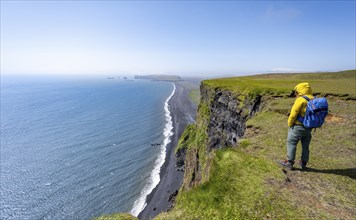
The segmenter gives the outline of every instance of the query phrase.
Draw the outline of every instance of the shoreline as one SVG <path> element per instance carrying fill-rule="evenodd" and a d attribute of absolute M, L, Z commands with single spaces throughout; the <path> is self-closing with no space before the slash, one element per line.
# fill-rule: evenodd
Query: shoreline
<path fill-rule="evenodd" d="M 146 199 L 153 191 L 157 186 L 161 180 L 161 167 L 165 164 L 167 156 L 167 147 L 171 142 L 171 137 L 174 135 L 173 128 L 174 130 L 172 114 L 169 107 L 169 102 L 175 94 L 176 90 L 176 85 L 172 82 L 173 90 L 169 97 L 165 100 L 164 107 L 166 122 L 165 127 L 163 131 L 164 138 L 160 153 L 155 161 L 155 165 L 152 171 L 150 176 L 152 183 L 150 184 L 147 183 L 141 192 L 141 196 L 136 200 L 132 209 L 131 212 L 132 215 L 137 216 L 145 209 L 147 203 Z M 157 181 L 157 177 L 159 178 Z"/>
<path fill-rule="evenodd" d="M 183 132 L 187 124 L 195 122 L 191 119 L 196 117 L 196 107 L 189 98 L 187 88 L 176 82 L 171 82 L 175 85 L 176 89 L 174 94 L 171 98 L 168 103 L 170 114 L 172 118 L 173 130 L 172 129 L 173 135 L 170 137 L 172 141 L 166 145 L 166 157 L 164 162 L 160 169 L 160 181 L 150 194 L 147 195 L 146 200 L 147 205 L 145 207 L 138 215 L 138 219 L 150 219 L 162 212 L 166 211 L 172 207 L 172 197 L 174 197 L 179 190 L 183 179 L 184 173 L 181 171 L 177 171 L 176 164 L 175 149 L 178 143 L 179 138 Z"/>

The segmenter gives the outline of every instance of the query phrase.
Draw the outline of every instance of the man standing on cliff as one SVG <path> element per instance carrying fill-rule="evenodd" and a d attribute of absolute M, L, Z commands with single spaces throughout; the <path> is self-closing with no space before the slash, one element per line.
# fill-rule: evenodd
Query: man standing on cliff
<path fill-rule="evenodd" d="M 309 146 L 312 138 L 311 131 L 312 129 L 305 128 L 302 123 L 297 120 L 298 116 L 304 117 L 306 111 L 307 101 L 303 96 L 307 96 L 310 99 L 314 98 L 312 95 L 312 91 L 309 83 L 300 83 L 294 88 L 294 92 L 297 96 L 288 119 L 288 128 L 289 126 L 287 141 L 287 160 L 281 161 L 282 165 L 290 170 L 293 170 L 293 166 L 295 162 L 296 152 L 296 148 L 299 141 L 301 141 L 302 147 L 302 152 L 300 164 L 302 170 L 305 170 L 309 159 Z"/>

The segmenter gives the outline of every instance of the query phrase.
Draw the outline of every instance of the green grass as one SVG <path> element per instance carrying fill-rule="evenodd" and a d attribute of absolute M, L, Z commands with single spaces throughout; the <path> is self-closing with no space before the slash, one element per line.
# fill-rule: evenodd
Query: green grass
<path fill-rule="evenodd" d="M 182 192 L 177 199 L 177 205 L 171 212 L 162 214 L 156 219 L 254 219 L 273 218 L 278 219 L 293 218 L 294 214 L 302 215 L 304 211 L 286 202 L 280 195 L 277 188 L 270 187 L 268 182 L 270 179 L 277 182 L 282 185 L 284 181 L 284 176 L 274 163 L 250 155 L 236 149 L 228 148 L 217 152 L 212 164 L 211 173 L 211 177 L 208 182 L 194 188 L 187 192 Z"/>
<path fill-rule="evenodd" d="M 346 219 L 351 219 L 356 214 L 354 201 L 356 201 L 356 162 L 356 114 L 355 101 L 347 101 L 334 98 L 330 98 L 329 103 L 331 114 L 322 129 L 318 129 L 314 132 L 310 148 L 310 160 L 309 165 L 311 169 L 309 172 L 303 172 L 297 171 L 286 174 L 292 181 L 288 187 L 283 187 L 281 192 L 292 194 L 290 198 L 290 202 L 304 208 L 306 217 L 317 217 L 323 214 L 326 218 L 335 219 L 339 218 Z M 248 135 L 252 129 L 254 134 L 246 138 L 249 140 L 250 145 L 246 148 L 241 148 L 247 153 L 269 161 L 276 161 L 280 159 L 284 159 L 286 155 L 286 149 L 285 145 L 287 133 L 287 116 L 278 112 L 264 111 L 259 114 L 247 122 L 248 128 L 246 134 Z M 286 103 L 295 101 L 293 99 L 276 101 L 280 107 L 286 108 L 290 105 Z M 300 158 L 301 152 L 300 144 L 297 149 L 297 158 Z"/>
<path fill-rule="evenodd" d="M 181 137 L 178 144 L 178 149 L 183 148 L 187 149 L 186 153 L 186 157 L 185 170 L 183 184 L 182 188 L 189 188 L 192 179 L 199 179 L 198 182 L 204 182 L 208 180 L 209 176 L 209 169 L 210 167 L 206 164 L 210 163 L 212 155 L 209 155 L 205 148 L 206 144 L 207 136 L 206 132 L 208 124 L 207 123 L 210 117 L 209 109 L 207 105 L 202 102 L 199 106 L 197 116 L 197 125 L 188 125 Z M 196 155 L 198 155 L 198 160 L 200 168 L 202 168 L 198 172 L 195 167 L 196 165 Z"/>
<path fill-rule="evenodd" d="M 315 73 L 293 74 L 267 74 L 252 76 L 225 78 L 202 81 L 203 83 L 212 88 L 218 88 L 233 91 L 237 93 L 267 95 L 265 94 L 285 96 L 290 94 L 295 85 L 301 82 L 309 82 L 312 88 L 314 93 L 322 95 L 335 95 L 340 97 L 356 99 L 356 91 L 349 89 L 355 88 L 356 78 L 356 70 L 351 70 L 347 71 L 330 73 Z"/>
<path fill-rule="evenodd" d="M 208 80 L 203 82 L 205 88 L 210 88 L 203 102 L 199 104 L 197 123 L 187 127 L 179 142 L 179 148 L 187 148 L 187 159 L 192 159 L 191 163 L 186 163 L 185 178 L 183 186 L 178 195 L 175 206 L 172 210 L 158 215 L 155 219 L 314 219 L 355 219 L 356 213 L 356 119 L 356 72 L 354 70 L 334 73 L 284 74 L 272 74 L 235 78 Z M 330 113 L 322 129 L 317 129 L 313 136 L 310 149 L 309 171 L 285 171 L 278 165 L 278 161 L 286 158 L 286 140 L 288 128 L 287 124 L 288 114 L 295 99 L 287 97 L 296 84 L 305 81 L 310 82 L 314 92 L 324 95 L 329 94 L 328 98 Z M 209 99 L 216 90 L 230 90 L 236 93 L 236 98 L 242 100 L 248 96 L 260 94 L 266 96 L 263 109 L 246 122 L 245 134 L 233 148 L 227 148 L 210 152 L 206 149 L 207 133 L 210 117 L 210 106 Z M 189 180 L 198 174 L 202 176 L 200 183 L 189 186 Z M 297 159 L 301 154 L 300 144 L 297 148 Z M 200 171 L 192 169 L 197 162 L 200 167 Z"/>
<path fill-rule="evenodd" d="M 177 198 L 175 207 L 169 212 L 160 214 L 156 219 L 353 219 L 356 215 L 356 108 L 355 101 L 344 99 L 356 97 L 355 70 L 338 73 L 305 74 L 277 75 L 266 75 L 241 78 L 212 80 L 204 81 L 205 85 L 213 91 L 217 89 L 233 90 L 238 95 L 256 92 L 260 92 L 270 97 L 262 110 L 246 122 L 245 136 L 239 140 L 238 145 L 233 148 L 214 151 L 208 155 L 205 145 L 207 136 L 206 131 L 210 116 L 208 103 L 201 103 L 198 113 L 197 125 L 191 125 L 186 134 L 192 138 L 186 139 L 180 143 L 189 148 L 199 149 L 199 162 L 211 159 L 209 177 L 199 185 L 186 190 L 181 190 Z M 283 171 L 277 162 L 286 157 L 287 120 L 290 109 L 295 99 L 286 97 L 291 89 L 300 81 L 309 81 L 315 91 L 324 94 L 335 94 L 328 97 L 330 112 L 329 116 L 322 129 L 317 129 L 313 136 L 310 149 L 309 171 Z M 297 149 L 297 159 L 301 154 L 301 145 Z M 278 93 L 282 97 L 275 97 Z"/>
<path fill-rule="evenodd" d="M 313 218 L 322 219 L 351 219 L 356 214 L 354 202 L 356 198 L 355 178 L 356 158 L 355 135 L 356 114 L 353 101 L 347 101 L 335 99 L 330 99 L 330 107 L 335 114 L 333 117 L 339 117 L 343 120 L 336 122 L 328 121 L 322 129 L 318 129 L 313 135 L 311 147 L 310 172 L 293 171 L 284 175 L 277 163 L 278 160 L 285 158 L 286 152 L 285 144 L 287 133 L 287 116 L 276 112 L 264 111 L 247 122 L 249 130 L 254 129 L 258 132 L 239 141 L 241 145 L 236 149 L 231 148 L 217 151 L 212 166 L 209 180 L 203 184 L 186 192 L 180 192 L 176 206 L 171 212 L 162 214 L 156 219 L 262 219 L 266 218 L 277 219 L 291 219 L 300 218 L 309 219 Z M 282 108 L 286 100 L 280 99 Z M 301 155 L 300 146 L 298 146 L 298 157 Z M 295 99 L 286 99 L 291 103 Z M 285 182 L 287 177 L 291 182 Z"/>
<path fill-rule="evenodd" d="M 194 142 L 191 140 L 194 140 L 196 136 L 196 125 L 193 124 L 189 124 L 185 129 L 179 140 L 178 145 L 175 150 L 176 154 L 180 149 L 184 148 L 186 149 L 190 148 L 193 148 L 194 146 L 193 147 Z"/>

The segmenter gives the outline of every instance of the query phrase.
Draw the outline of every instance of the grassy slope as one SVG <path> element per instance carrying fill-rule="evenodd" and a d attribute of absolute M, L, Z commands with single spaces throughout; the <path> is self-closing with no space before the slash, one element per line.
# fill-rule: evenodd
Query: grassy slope
<path fill-rule="evenodd" d="M 344 96 L 346 98 L 356 99 L 356 91 L 351 91 L 350 89 L 355 87 L 355 70 L 348 71 L 344 71 L 335 73 L 315 73 L 293 74 L 269 74 L 252 76 L 227 78 L 203 81 L 209 86 L 215 88 L 220 88 L 234 91 L 238 93 L 245 92 L 262 94 L 283 95 L 290 94 L 292 90 L 297 83 L 306 81 L 310 83 L 313 90 L 313 92 L 323 95 L 329 94 L 330 95 Z"/>
<path fill-rule="evenodd" d="M 356 215 L 356 145 L 356 112 L 355 101 L 344 98 L 355 98 L 356 84 L 356 73 L 350 71 L 339 73 L 279 75 L 268 75 L 227 79 L 210 80 L 205 82 L 209 87 L 227 89 L 239 92 L 263 92 L 274 95 L 279 94 L 285 98 L 272 98 L 263 110 L 247 122 L 247 130 L 238 147 L 217 151 L 212 164 L 210 179 L 202 184 L 188 191 L 179 194 L 175 208 L 171 212 L 159 214 L 158 219 L 293 219 L 308 219 L 312 218 L 323 219 L 353 219 Z M 286 154 L 285 144 L 287 133 L 287 114 L 295 99 L 285 97 L 297 83 L 303 81 L 309 81 L 315 92 L 323 94 L 333 94 L 340 97 L 329 97 L 329 102 L 331 114 L 323 128 L 315 131 L 311 145 L 310 171 L 304 172 L 298 170 L 291 172 L 283 171 L 276 162 L 280 159 L 284 159 Z M 300 157 L 300 146 L 298 146 L 297 157 Z"/>

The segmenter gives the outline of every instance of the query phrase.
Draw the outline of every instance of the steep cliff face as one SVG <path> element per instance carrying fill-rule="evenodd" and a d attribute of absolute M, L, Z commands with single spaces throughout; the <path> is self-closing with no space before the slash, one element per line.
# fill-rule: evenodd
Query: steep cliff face
<path fill-rule="evenodd" d="M 184 169 L 185 173 L 183 184 L 183 189 L 188 189 L 203 182 L 209 178 L 209 172 L 211 160 L 214 156 L 214 150 L 226 147 L 232 147 L 237 145 L 239 139 L 244 135 L 245 127 L 245 122 L 262 108 L 263 100 L 262 95 L 237 94 L 231 91 L 210 87 L 203 82 L 201 85 L 201 102 L 198 111 L 197 124 L 189 127 L 183 135 L 178 154 L 182 156 L 182 151 L 186 152 L 185 165 Z"/>
<path fill-rule="evenodd" d="M 169 213 L 162 213 L 159 219 L 281 219 L 298 217 L 308 219 L 318 218 L 343 219 L 351 219 L 355 214 L 354 208 L 355 194 L 355 172 L 354 165 L 355 157 L 350 157 L 355 150 L 355 108 L 352 99 L 355 95 L 355 85 L 349 82 L 355 82 L 356 71 L 346 71 L 341 73 L 275 74 L 208 80 L 201 82 L 201 98 L 197 116 L 196 124 L 188 126 L 180 139 L 178 151 L 181 159 L 185 157 L 183 185 L 177 196 L 175 207 Z M 280 167 L 275 159 L 285 159 L 285 140 L 288 130 L 286 122 L 295 98 L 291 97 L 291 89 L 297 84 L 308 80 L 313 87 L 315 93 L 328 95 L 329 107 L 333 110 L 322 129 L 313 135 L 312 154 L 309 171 L 305 172 L 288 171 Z M 334 96 L 330 96 L 330 86 L 343 89 L 333 91 Z"/>
<path fill-rule="evenodd" d="M 208 132 L 208 141 L 207 145 L 209 150 L 213 149 L 222 148 L 228 146 L 235 146 L 239 138 L 243 136 L 245 128 L 245 124 L 246 120 L 252 116 L 258 111 L 261 104 L 261 96 L 251 97 L 245 95 L 241 95 L 237 96 L 229 91 L 218 91 L 214 96 L 210 104 L 210 119 L 207 132 Z"/>

